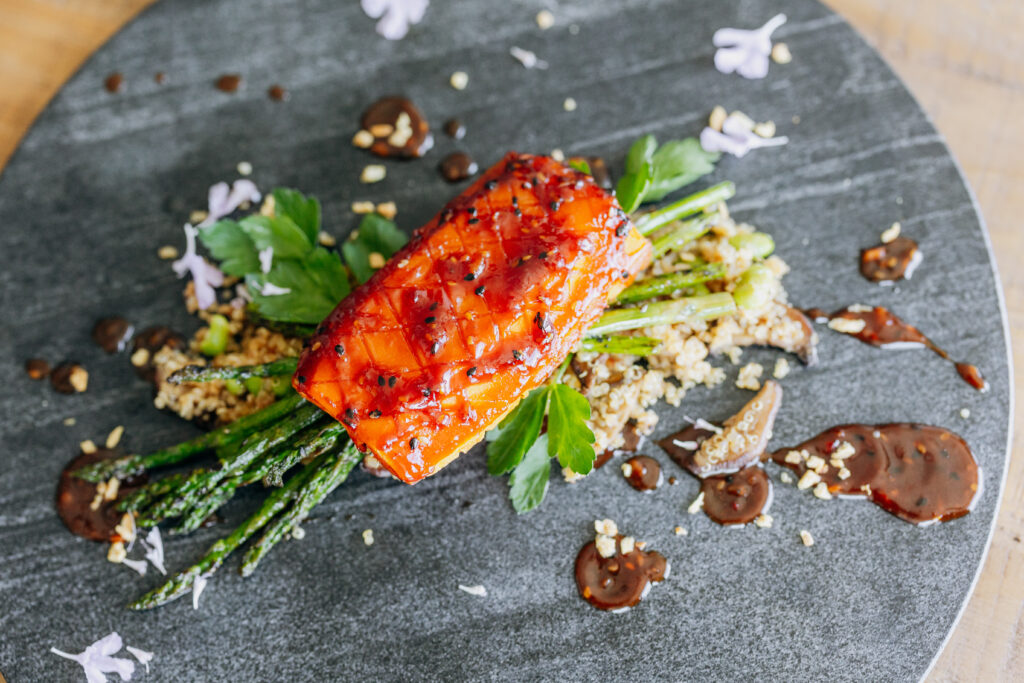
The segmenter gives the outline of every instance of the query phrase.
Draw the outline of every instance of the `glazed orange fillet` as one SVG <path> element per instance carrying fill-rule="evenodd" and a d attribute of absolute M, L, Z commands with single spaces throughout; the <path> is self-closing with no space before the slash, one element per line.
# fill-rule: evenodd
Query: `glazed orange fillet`
<path fill-rule="evenodd" d="M 321 324 L 302 355 L 292 383 L 299 393 L 343 423 L 356 446 L 372 453 L 395 477 L 412 484 L 435 472 L 477 442 L 532 389 L 544 382 L 578 343 L 607 305 L 650 261 L 650 243 L 640 235 L 614 199 L 588 176 L 546 157 L 510 153 L 412 236 L 410 242 L 370 279 L 340 303 Z"/>

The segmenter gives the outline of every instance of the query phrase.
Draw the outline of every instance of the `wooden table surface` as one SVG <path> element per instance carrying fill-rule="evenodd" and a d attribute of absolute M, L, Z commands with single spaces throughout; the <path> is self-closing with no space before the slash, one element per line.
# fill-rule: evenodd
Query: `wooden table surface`
<path fill-rule="evenodd" d="M 981 204 L 998 261 L 1013 337 L 1024 332 L 1024 270 L 1017 265 L 1024 250 L 1024 232 L 1014 220 L 1024 214 L 1024 58 L 1024 1 L 1007 0 L 825 0 L 859 29 L 906 81 L 949 142 Z M 0 170 L 35 117 L 82 61 L 152 0 L 0 0 Z M 930 676 L 929 681 L 1024 680 L 1024 457 L 1018 453 L 1024 433 L 1024 402 L 1017 402 L 1013 456 L 993 542 L 979 582 L 963 616 Z M 1024 369 L 1024 346 L 1014 344 L 1014 365 Z M 1018 373 L 1014 383 L 1019 395 L 1024 388 L 1024 373 Z"/>

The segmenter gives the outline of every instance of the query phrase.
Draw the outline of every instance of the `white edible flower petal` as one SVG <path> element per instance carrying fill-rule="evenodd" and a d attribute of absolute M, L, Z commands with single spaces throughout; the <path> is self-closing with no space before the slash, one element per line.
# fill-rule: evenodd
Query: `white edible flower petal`
<path fill-rule="evenodd" d="M 145 553 L 145 557 L 161 574 L 166 575 L 166 570 L 164 564 L 164 551 L 159 528 L 154 526 L 143 540 L 143 545 L 146 549 Z"/>
<path fill-rule="evenodd" d="M 147 571 L 148 566 L 145 560 L 139 560 L 125 559 L 120 563 L 137 572 L 141 576 L 145 576 Z"/>
<path fill-rule="evenodd" d="M 207 575 L 198 575 L 193 583 L 192 590 L 192 601 L 194 610 L 198 610 L 199 600 L 200 596 L 207 585 L 208 579 Z"/>
<path fill-rule="evenodd" d="M 203 228 L 213 224 L 221 218 L 230 214 L 246 201 L 255 202 L 261 200 L 261 194 L 255 184 L 251 180 L 238 179 L 229 187 L 224 181 L 211 186 L 208 192 L 208 216 L 197 226 Z"/>
<path fill-rule="evenodd" d="M 510 55 L 520 62 L 525 68 L 530 69 L 534 68 L 543 69 L 547 69 L 549 65 L 545 61 L 538 58 L 534 52 L 521 48 L 517 46 L 513 46 L 510 50 Z"/>
<path fill-rule="evenodd" d="M 258 252 L 258 257 L 260 264 L 261 272 L 265 274 L 270 272 L 273 262 L 274 250 L 273 246 L 269 246 Z"/>
<path fill-rule="evenodd" d="M 172 263 L 172 267 L 179 278 L 190 272 L 194 283 L 195 294 L 199 308 L 204 310 L 216 302 L 216 293 L 214 288 L 223 284 L 224 278 L 223 273 L 215 266 L 209 263 L 196 252 L 196 237 L 199 231 L 189 224 L 185 224 L 184 229 L 186 237 L 186 253 L 179 259 Z"/>
<path fill-rule="evenodd" d="M 260 294 L 263 296 L 274 296 L 287 294 L 291 292 L 291 288 L 280 287 L 269 282 L 265 282 L 260 289 Z"/>
<path fill-rule="evenodd" d="M 480 597 L 487 597 L 487 589 L 482 585 L 466 585 L 458 584 L 458 589 L 468 593 Z"/>
<path fill-rule="evenodd" d="M 115 673 L 124 681 L 130 680 L 134 672 L 135 664 L 130 660 L 111 656 L 119 651 L 123 644 L 121 637 L 115 631 L 87 647 L 85 651 L 76 655 L 61 651 L 54 647 L 50 648 L 51 653 L 78 663 L 83 667 L 88 683 L 103 683 L 108 680 L 104 674 Z"/>
<path fill-rule="evenodd" d="M 429 4 L 429 0 L 361 0 L 361 6 L 363 10 L 369 17 L 380 19 L 375 28 L 380 35 L 389 40 L 399 40 L 406 35 L 410 26 L 421 21 Z"/>
<path fill-rule="evenodd" d="M 749 30 L 730 28 L 719 29 L 712 37 L 712 42 L 718 49 L 715 54 L 714 60 L 716 68 L 723 73 L 736 73 L 748 79 L 762 79 L 768 74 L 770 54 L 772 50 L 771 35 L 777 28 L 786 22 L 786 15 L 778 14 L 759 29 Z"/>
<path fill-rule="evenodd" d="M 154 653 L 146 651 L 130 646 L 126 646 L 125 649 L 137 659 L 142 664 L 146 667 L 146 672 L 149 673 L 149 662 L 155 657 Z"/>
<path fill-rule="evenodd" d="M 772 147 L 788 144 L 788 138 L 784 136 L 766 138 L 762 137 L 751 130 L 748 117 L 738 113 L 733 113 L 728 116 L 722 124 L 722 132 L 717 131 L 710 127 L 705 127 L 700 134 L 700 144 L 705 151 L 727 153 L 740 158 L 746 155 L 750 150 L 763 147 Z"/>

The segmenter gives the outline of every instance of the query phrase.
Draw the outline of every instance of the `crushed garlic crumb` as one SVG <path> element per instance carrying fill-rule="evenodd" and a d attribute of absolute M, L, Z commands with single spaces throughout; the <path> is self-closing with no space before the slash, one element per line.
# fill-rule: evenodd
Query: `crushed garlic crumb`
<path fill-rule="evenodd" d="M 124 432 L 124 425 L 117 425 L 108 435 L 105 443 L 106 449 L 113 449 L 119 444 Z"/>
<path fill-rule="evenodd" d="M 801 530 L 799 533 L 801 540 L 805 546 L 810 547 L 814 545 L 814 538 L 808 530 Z"/>
<path fill-rule="evenodd" d="M 773 44 L 770 55 L 772 60 L 776 63 L 782 65 L 789 64 L 792 60 L 791 52 L 787 44 L 783 42 Z"/>
<path fill-rule="evenodd" d="M 391 220 L 397 215 L 397 207 L 394 201 L 387 201 L 389 202 L 378 203 L 375 208 L 376 212 L 385 218 Z"/>
<path fill-rule="evenodd" d="M 95 444 L 92 440 L 87 440 L 82 441 L 79 445 L 80 451 L 84 454 L 92 454 L 96 452 L 97 448 Z"/>
<path fill-rule="evenodd" d="M 880 239 L 883 244 L 887 244 L 893 241 L 900 235 L 901 229 L 901 224 L 897 221 L 892 224 L 888 229 L 881 233 Z"/>
<path fill-rule="evenodd" d="M 463 90 L 467 87 L 469 78 L 467 73 L 463 71 L 457 71 L 452 73 L 449 80 L 451 87 L 459 91 Z"/>
<path fill-rule="evenodd" d="M 375 209 L 375 204 L 371 201 L 356 201 L 351 203 L 351 212 L 358 214 L 367 214 L 372 213 Z"/>
<path fill-rule="evenodd" d="M 631 536 L 626 536 L 621 539 L 619 543 L 621 552 L 623 554 L 628 554 L 634 551 L 636 544 L 635 538 Z"/>
<path fill-rule="evenodd" d="M 708 126 L 721 133 L 723 124 L 728 116 L 726 109 L 720 105 L 716 105 L 711 112 L 709 118 Z"/>
<path fill-rule="evenodd" d="M 760 528 L 771 528 L 773 523 L 773 518 L 771 515 L 764 513 L 760 514 L 753 520 L 755 525 Z"/>
<path fill-rule="evenodd" d="M 379 164 L 370 164 L 363 168 L 360 177 L 360 183 L 369 184 L 379 182 L 386 177 L 386 167 Z"/>
<path fill-rule="evenodd" d="M 827 484 L 824 482 L 820 482 L 816 484 L 813 490 L 813 495 L 817 498 L 824 500 L 828 500 L 832 499 L 832 495 L 829 490 Z"/>
<path fill-rule="evenodd" d="M 365 149 L 371 147 L 373 144 L 375 139 L 372 133 L 366 130 L 360 130 L 352 137 L 352 144 L 356 147 Z"/>
<path fill-rule="evenodd" d="M 595 520 L 594 525 L 595 532 L 598 534 L 610 536 L 616 536 L 618 532 L 616 523 L 610 519 L 605 519 L 601 520 Z"/>
<path fill-rule="evenodd" d="M 797 484 L 798 489 L 805 490 L 814 486 L 821 481 L 820 475 L 812 470 L 806 470 L 799 480 Z"/>
<path fill-rule="evenodd" d="M 79 393 L 86 391 L 88 383 L 89 375 L 87 371 L 82 366 L 75 366 L 70 373 L 68 379 L 75 391 Z"/>
<path fill-rule="evenodd" d="M 158 257 L 163 260 L 170 260 L 179 258 L 179 250 L 174 245 L 164 245 L 159 248 L 157 252 Z"/>
<path fill-rule="evenodd" d="M 107 555 L 107 560 L 112 563 L 118 564 L 124 561 L 127 555 L 124 543 L 119 541 L 110 544 Z"/>
<path fill-rule="evenodd" d="M 602 534 L 598 534 L 595 540 L 595 546 L 600 556 L 606 558 L 614 556 L 616 553 L 616 540 L 614 537 Z"/>

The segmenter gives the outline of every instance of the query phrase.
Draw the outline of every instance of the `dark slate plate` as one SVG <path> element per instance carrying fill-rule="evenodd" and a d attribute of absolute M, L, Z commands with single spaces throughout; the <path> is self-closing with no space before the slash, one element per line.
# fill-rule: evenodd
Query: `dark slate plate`
<path fill-rule="evenodd" d="M 993 524 L 1007 452 L 1010 393 L 1005 324 L 989 251 L 973 199 L 941 138 L 895 75 L 841 19 L 814 2 L 570 2 L 557 7 L 558 27 L 541 34 L 532 19 L 545 2 L 435 3 L 406 40 L 391 44 L 377 37 L 355 1 L 193 0 L 157 4 L 112 41 L 63 89 L 30 133 L 0 182 L 0 355 L 3 467 L 0 471 L 0 668 L 14 683 L 77 677 L 75 666 L 46 652 L 51 645 L 76 651 L 115 628 L 132 644 L 158 653 L 148 680 L 321 680 L 360 676 L 389 679 L 917 679 L 928 669 L 971 589 Z M 229 565 L 212 580 L 196 613 L 185 600 L 152 613 L 129 613 L 122 605 L 160 580 L 106 564 L 103 547 L 66 534 L 52 509 L 54 482 L 78 443 L 124 423 L 128 449 L 145 450 L 193 435 L 193 428 L 150 407 L 150 388 L 134 378 L 125 357 L 105 357 L 87 337 L 95 318 L 117 312 L 142 325 L 164 323 L 189 328 L 172 271 L 154 255 L 157 245 L 181 242 L 181 225 L 212 183 L 233 176 L 237 161 L 252 161 L 261 187 L 289 184 L 321 197 L 327 226 L 342 235 L 355 223 L 347 208 L 352 199 L 396 199 L 403 227 L 413 229 L 454 193 L 433 171 L 438 158 L 457 146 L 490 164 L 508 149 L 603 154 L 618 169 L 628 143 L 643 131 L 667 137 L 697 134 L 710 108 L 718 103 L 778 122 L 790 145 L 721 163 L 715 178 L 737 182 L 733 213 L 770 231 L 793 269 L 786 282 L 796 304 L 829 309 L 857 301 L 890 305 L 954 353 L 981 366 L 993 388 L 982 396 L 958 380 L 950 366 L 924 352 L 881 352 L 839 335 L 822 333 L 821 365 L 788 376 L 775 443 L 792 443 L 838 422 L 916 420 L 952 427 L 966 437 L 984 468 L 986 492 L 974 514 L 952 523 L 917 530 L 868 504 L 824 503 L 777 485 L 774 529 L 724 530 L 684 511 L 698 487 L 689 477 L 648 497 L 632 492 L 612 466 L 577 487 L 553 481 L 544 509 L 519 519 L 507 504 L 505 482 L 486 476 L 478 451 L 414 488 L 357 475 L 315 512 L 305 540 L 286 543 L 253 579 L 241 580 Z M 600 614 L 577 597 L 570 570 L 577 550 L 592 534 L 592 519 L 607 516 L 672 559 L 673 575 L 630 614 Z M 374 97 L 396 91 L 413 97 L 437 128 L 451 114 L 464 118 L 470 134 L 457 144 L 438 134 L 438 148 L 421 163 L 390 163 L 387 181 L 368 188 L 355 180 L 368 158 L 349 144 L 360 110 Z M 721 25 L 758 26 L 778 7 L 790 16 L 776 37 L 789 43 L 796 60 L 754 83 L 713 70 L 710 34 Z M 920 242 L 927 259 L 912 281 L 884 290 L 859 278 L 855 254 L 896 219 Z M 26 379 L 20 363 L 28 356 L 81 359 L 93 373 L 88 394 L 66 398 Z M 681 425 L 683 413 L 723 419 L 749 397 L 730 384 L 717 391 L 693 390 L 681 410 L 663 410 L 658 436 Z M 167 543 L 168 564 L 180 569 L 227 531 L 222 525 Z M 552 68 L 527 72 L 507 55 L 512 44 L 535 50 Z M 213 79 L 233 70 L 245 74 L 246 88 L 233 96 L 213 90 Z M 111 97 L 101 83 L 115 69 L 126 74 L 127 92 Z M 456 93 L 446 81 L 457 68 L 470 72 L 469 90 Z M 269 101 L 264 90 L 279 81 L 292 92 L 286 104 Z M 230 522 L 240 520 L 255 501 L 244 497 L 229 509 Z M 457 591 L 458 583 L 486 585 L 485 600 Z M 810 550 L 796 536 L 805 527 L 818 541 Z M 373 527 L 378 542 L 366 549 L 359 534 Z M 771 362 L 774 353 L 752 350 L 743 357 Z M 579 101 L 576 113 L 561 110 L 566 95 Z M 152 82 L 157 70 L 169 74 L 166 86 Z M 690 529 L 685 539 L 672 535 L 677 523 Z"/>

